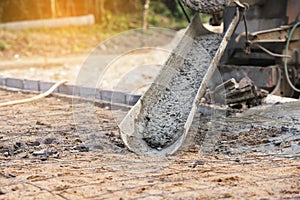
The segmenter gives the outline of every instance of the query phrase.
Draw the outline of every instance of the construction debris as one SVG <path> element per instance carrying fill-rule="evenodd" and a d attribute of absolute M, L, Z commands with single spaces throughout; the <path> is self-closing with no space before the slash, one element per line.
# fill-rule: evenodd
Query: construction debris
<path fill-rule="evenodd" d="M 241 79 L 239 83 L 234 79 L 233 78 L 215 87 L 216 88 L 212 91 L 208 89 L 206 93 L 206 99 L 207 103 L 214 104 L 228 105 L 229 107 L 234 108 L 241 108 L 248 107 L 248 108 L 259 105 L 261 104 L 263 99 L 268 96 L 268 92 L 262 89 L 258 89 L 252 80 L 248 77 L 243 77 L 245 78 Z"/>

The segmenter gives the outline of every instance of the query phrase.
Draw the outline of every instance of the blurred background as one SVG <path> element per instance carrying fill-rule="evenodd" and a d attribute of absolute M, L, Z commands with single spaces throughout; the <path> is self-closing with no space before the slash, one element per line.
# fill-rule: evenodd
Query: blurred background
<path fill-rule="evenodd" d="M 75 82 L 78 72 L 88 56 L 104 41 L 125 31 L 142 28 L 155 27 L 166 28 L 174 32 L 163 31 L 166 33 L 155 38 L 155 42 L 163 46 L 167 43 L 171 42 L 175 36 L 176 32 L 186 28 L 188 24 L 187 20 L 178 2 L 174 0 L 73 0 L 0 0 L 0 77 L 10 77 L 31 79 L 47 81 L 58 81 L 62 79 L 66 79 L 73 83 Z M 117 43 L 115 47 L 108 49 L 103 48 L 102 54 L 113 53 L 108 51 L 120 50 L 124 46 L 129 45 L 138 41 L 140 36 L 131 34 L 131 38 Z M 155 60 L 159 63 L 163 62 L 167 55 L 163 56 L 151 55 L 147 52 L 144 52 L 143 56 L 135 56 L 144 63 Z M 104 56 L 99 55 L 93 63 L 100 63 Z M 193 12 L 186 8 L 186 13 L 192 17 Z M 206 20 L 209 19 L 205 16 L 201 16 Z M 69 20 L 73 20 L 71 24 Z"/>
<path fill-rule="evenodd" d="M 178 30 L 186 27 L 188 23 L 177 1 L 173 0 L 108 0 L 10 0 L 0 0 L 0 60 L 22 58 L 30 56 L 51 56 L 88 53 L 101 42 L 111 36 L 123 31 L 145 27 L 162 27 L 174 30 Z M 27 21 L 35 20 L 58 19 L 69 17 L 87 16 L 88 15 L 93 16 L 93 23 L 83 26 L 62 26 L 54 28 L 50 28 L 45 24 L 36 28 L 24 28 L 19 24 L 14 24 L 14 28 L 4 28 L 12 23 L 19 22 L 27 23 Z M 186 9 L 188 14 L 192 15 L 190 10 Z"/>
<path fill-rule="evenodd" d="M 143 12 L 145 4 L 150 4 L 149 9 L 148 22 L 153 26 L 164 26 L 170 28 L 179 28 L 185 25 L 185 19 L 177 2 L 173 0 L 153 0 L 149 1 L 145 0 L 112 0 L 114 1 L 106 0 L 31 0 L 0 0 L 0 22 L 8 22 L 25 20 L 29 20 L 53 18 L 56 18 L 94 14 L 97 24 L 101 25 L 109 30 L 109 31 L 118 29 L 121 30 L 140 27 L 142 22 Z"/>

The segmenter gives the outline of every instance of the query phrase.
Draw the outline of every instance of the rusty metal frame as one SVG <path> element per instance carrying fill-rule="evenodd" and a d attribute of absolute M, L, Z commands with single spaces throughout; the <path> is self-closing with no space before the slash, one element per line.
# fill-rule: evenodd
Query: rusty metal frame
<path fill-rule="evenodd" d="M 286 42 L 287 38 L 292 27 L 293 26 L 282 26 L 284 27 L 277 28 L 261 31 L 255 32 L 250 34 L 251 38 L 250 41 L 252 44 L 257 43 L 262 43 L 281 42 Z M 300 27 L 298 27 L 295 31 L 295 32 L 292 38 L 290 39 L 293 41 L 300 40 Z M 237 35 L 236 41 L 239 42 L 242 37 L 246 36 L 246 33 L 243 33 L 238 36 Z"/>

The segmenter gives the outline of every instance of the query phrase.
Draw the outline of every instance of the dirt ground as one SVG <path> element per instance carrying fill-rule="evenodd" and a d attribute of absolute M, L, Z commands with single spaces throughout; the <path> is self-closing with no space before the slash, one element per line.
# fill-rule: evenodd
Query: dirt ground
<path fill-rule="evenodd" d="M 104 104 L 100 107 L 89 102 L 52 96 L 43 100 L 27 104 L 0 108 L 0 199 L 227 199 L 300 199 L 300 106 L 299 102 L 258 107 L 228 117 L 226 113 L 215 116 L 209 111 L 199 110 L 190 138 L 184 148 L 175 155 L 165 158 L 153 158 L 140 156 L 130 152 L 125 148 L 120 137 L 117 123 L 126 114 L 126 110 L 109 110 L 110 105 Z M 76 33 L 64 38 L 61 32 L 54 34 L 41 31 L 34 34 L 24 33 L 0 32 L 0 39 L 8 41 L 10 47 L 0 51 L 0 76 L 7 76 L 54 81 L 67 79 L 74 84 L 82 66 L 90 52 L 99 44 L 100 40 L 97 36 L 90 38 L 89 33 L 78 38 Z M 105 74 L 102 87 L 112 89 L 112 79 L 114 87 L 121 87 L 129 92 L 141 89 L 132 87 L 126 81 L 136 77 L 137 71 L 129 67 L 138 60 L 139 65 L 156 64 L 147 70 L 142 70 L 143 79 L 134 79 L 134 84 L 147 82 L 151 82 L 159 66 L 168 55 L 167 51 L 156 51 L 151 54 L 145 50 L 136 54 L 126 55 L 126 62 L 120 58 Z M 0 102 L 26 98 L 34 95 L 0 89 Z M 107 57 L 102 55 L 89 61 L 97 63 Z M 172 34 L 161 39 L 170 42 L 175 35 Z M 117 70 L 118 65 L 125 66 L 124 72 Z M 127 69 L 132 72 L 123 74 Z M 117 78 L 126 76 L 126 80 Z M 118 73 L 110 73 L 110 69 Z M 85 77 L 87 81 L 92 77 Z M 120 85 L 120 81 L 127 84 Z"/>
<path fill-rule="evenodd" d="M 138 29 L 113 35 L 106 35 L 94 27 L 83 27 L 81 28 L 73 27 L 50 30 L 32 30 L 14 31 L 0 30 L 0 76 L 39 80 L 54 82 L 66 80 L 71 84 L 77 84 L 89 86 L 91 80 L 96 80 L 100 83 L 96 86 L 107 90 L 121 90 L 127 92 L 131 92 L 142 93 L 146 85 L 152 82 L 160 68 L 164 63 L 184 32 L 184 30 L 177 31 L 166 29 L 153 28 L 143 32 Z M 105 36 L 99 36 L 100 33 Z"/>
<path fill-rule="evenodd" d="M 64 30 L 58 30 L 49 32 L 37 31 L 32 31 L 28 33 L 25 30 L 18 33 L 11 31 L 0 31 L 0 41 L 4 41 L 12 45 L 3 50 L 0 46 L 0 76 L 56 82 L 63 80 L 67 80 L 69 84 L 74 84 L 92 87 L 97 87 L 107 90 L 121 90 L 127 92 L 141 91 L 140 87 L 136 88 L 136 85 L 143 87 L 153 81 L 162 64 L 166 61 L 171 50 L 177 42 L 182 31 L 177 32 L 173 30 L 154 28 L 147 31 L 135 30 L 121 33 L 117 35 L 113 35 L 105 40 L 101 40 L 95 36 L 95 33 L 89 35 L 81 30 L 68 30 L 74 32 L 74 34 L 60 33 Z M 79 51 L 73 50 L 74 46 L 82 46 Z M 29 48 L 26 44 L 27 40 L 35 48 Z M 92 79 L 101 85 L 91 85 Z M 20 38 L 20 42 L 16 42 L 16 38 Z"/>
<path fill-rule="evenodd" d="M 128 151 L 121 142 L 114 113 L 125 111 L 111 111 L 107 109 L 95 106 L 83 101 L 73 101 L 64 98 L 50 97 L 37 102 L 0 108 L 1 127 L 0 134 L 0 161 L 1 165 L 0 174 L 0 199 L 163 199 L 286 199 L 300 199 L 300 167 L 299 152 L 280 155 L 257 151 L 257 147 L 262 144 L 271 144 L 273 140 L 268 140 L 270 134 L 263 134 L 258 139 L 252 136 L 262 133 L 262 129 L 257 130 L 258 124 L 252 124 L 252 128 L 245 125 L 243 131 L 239 131 L 239 137 L 231 137 L 230 140 L 220 140 L 215 149 L 209 153 L 201 153 L 201 141 L 196 141 L 187 149 L 167 158 L 154 158 L 139 156 Z M 0 102 L 28 97 L 34 95 L 0 90 Z M 84 113 L 92 107 L 92 111 L 97 117 L 97 121 L 86 126 L 79 124 L 89 122 L 89 115 L 82 121 L 76 118 L 76 112 Z M 83 138 L 90 133 L 95 134 L 99 142 L 96 148 L 89 148 Z M 294 135 L 298 137 L 292 141 L 299 146 L 299 117 L 295 122 L 286 124 L 287 128 L 294 128 Z M 240 148 L 236 145 L 246 146 L 253 151 L 221 151 L 225 141 L 229 142 L 231 148 Z M 296 109 L 295 113 L 299 113 L 299 104 L 292 106 Z M 250 112 L 248 116 L 254 116 L 255 109 Z M 225 131 L 222 137 L 230 133 Z M 280 105 L 276 109 L 281 108 L 285 105 Z M 289 121 L 288 117 L 283 124 Z"/>

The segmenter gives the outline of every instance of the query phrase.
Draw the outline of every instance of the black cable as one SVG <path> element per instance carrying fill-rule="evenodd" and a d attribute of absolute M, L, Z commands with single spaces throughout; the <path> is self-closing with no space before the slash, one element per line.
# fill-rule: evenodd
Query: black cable
<path fill-rule="evenodd" d="M 177 0 L 186 18 L 189 24 L 191 22 L 189 17 L 187 13 L 186 14 L 186 10 L 185 10 L 183 5 L 182 4 L 181 0 Z"/>

